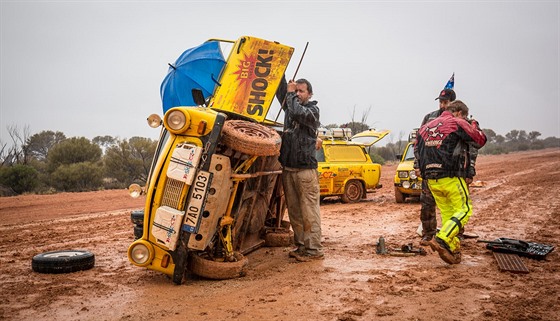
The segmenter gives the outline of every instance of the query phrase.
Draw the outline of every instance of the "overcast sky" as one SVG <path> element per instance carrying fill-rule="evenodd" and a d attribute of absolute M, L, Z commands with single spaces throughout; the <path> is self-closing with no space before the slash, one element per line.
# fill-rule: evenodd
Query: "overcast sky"
<path fill-rule="evenodd" d="M 7 126 L 28 127 L 31 135 L 44 130 L 62 131 L 67 137 L 81 136 L 91 139 L 96 136 L 109 135 L 124 138 L 140 136 L 156 139 L 159 132 L 148 127 L 145 120 L 149 114 L 162 112 L 159 89 L 168 69 L 184 50 L 197 46 L 210 38 L 235 39 L 247 35 L 277 41 L 296 48 L 286 75 L 292 78 L 307 41 L 309 46 L 297 75 L 311 81 L 321 112 L 322 125 L 347 123 L 354 117 L 358 121 L 371 108 L 366 121 L 372 128 L 392 130 L 392 135 L 385 141 L 396 141 L 403 132 L 405 140 L 411 128 L 418 127 L 425 114 L 438 108 L 435 98 L 454 72 L 457 97 L 464 101 L 483 128 L 490 128 L 502 136 L 513 129 L 541 132 L 543 138 L 551 136 L 560 137 L 559 71 L 559 1 L 219 1 L 1 1 L 1 69 L 0 141 L 8 143 Z M 268 118 L 276 118 L 277 106 L 273 106 Z"/>

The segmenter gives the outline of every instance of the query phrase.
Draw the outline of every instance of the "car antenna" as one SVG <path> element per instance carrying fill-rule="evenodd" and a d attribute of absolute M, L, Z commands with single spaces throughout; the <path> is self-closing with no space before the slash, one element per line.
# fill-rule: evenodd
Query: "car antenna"
<path fill-rule="evenodd" d="M 293 77 L 292 78 L 293 81 L 295 79 L 298 72 L 299 68 L 301 64 L 307 49 L 309 42 L 307 42 L 297 67 Z M 279 110 L 274 122 L 277 122 L 277 120 L 282 110 L 282 107 L 286 101 L 287 93 L 280 106 L 280 110 Z"/>

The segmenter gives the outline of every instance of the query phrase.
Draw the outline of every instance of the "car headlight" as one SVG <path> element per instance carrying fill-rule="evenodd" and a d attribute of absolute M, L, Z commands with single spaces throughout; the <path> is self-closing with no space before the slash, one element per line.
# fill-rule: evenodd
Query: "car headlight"
<path fill-rule="evenodd" d="M 415 174 L 415 170 L 411 170 L 409 174 L 409 177 L 412 179 L 416 179 L 417 177 L 416 172 Z"/>
<path fill-rule="evenodd" d="M 403 181 L 402 183 L 402 187 L 407 189 L 411 187 L 410 181 Z"/>
<path fill-rule="evenodd" d="M 153 249 L 151 245 L 144 241 L 139 240 L 131 245 L 128 250 L 128 256 L 131 261 L 135 264 L 139 266 L 146 266 L 152 261 L 155 254 Z"/>
<path fill-rule="evenodd" d="M 398 177 L 401 178 L 408 178 L 409 175 L 408 172 L 404 171 L 398 171 Z"/>
<path fill-rule="evenodd" d="M 186 110 L 178 109 L 172 109 L 164 115 L 164 123 L 168 130 L 174 134 L 178 134 L 186 130 L 190 125 L 191 120 L 189 114 Z"/>

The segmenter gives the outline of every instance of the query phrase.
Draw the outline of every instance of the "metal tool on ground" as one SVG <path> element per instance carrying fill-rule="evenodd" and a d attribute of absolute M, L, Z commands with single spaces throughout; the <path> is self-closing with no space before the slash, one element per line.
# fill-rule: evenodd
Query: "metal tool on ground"
<path fill-rule="evenodd" d="M 392 253 L 396 253 L 407 254 L 409 255 L 399 255 L 402 256 L 406 256 L 423 255 L 427 255 L 427 253 L 425 249 L 420 247 L 418 248 L 414 248 L 411 242 L 410 244 L 405 244 L 400 247 L 402 248 L 394 248 L 389 251 Z"/>
<path fill-rule="evenodd" d="M 376 253 L 379 254 L 387 254 L 388 252 L 385 245 L 385 240 L 383 236 L 382 235 L 379 239 L 378 243 L 376 245 Z"/>
<path fill-rule="evenodd" d="M 547 254 L 554 250 L 554 246 L 538 243 L 508 238 L 499 238 L 493 241 L 485 240 L 477 240 L 477 242 L 486 243 L 486 248 L 494 252 L 506 253 L 510 253 L 515 254 L 533 259 L 540 260 L 544 260 Z"/>

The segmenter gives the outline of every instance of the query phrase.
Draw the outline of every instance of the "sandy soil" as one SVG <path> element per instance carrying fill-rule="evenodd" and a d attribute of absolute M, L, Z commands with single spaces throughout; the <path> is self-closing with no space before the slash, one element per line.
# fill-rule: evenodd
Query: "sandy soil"
<path fill-rule="evenodd" d="M 126 256 L 127 247 L 134 240 L 129 210 L 143 208 L 142 199 L 132 200 L 124 190 L 37 196 L 0 197 L 0 319 L 17 320 L 268 320 L 559 320 L 560 272 L 559 253 L 557 248 L 543 261 L 521 258 L 531 273 L 521 274 L 500 271 L 491 251 L 473 239 L 463 241 L 463 263 L 453 266 L 447 265 L 427 247 L 428 255 L 408 257 L 383 256 L 374 253 L 379 236 L 384 236 L 389 248 L 411 243 L 418 247 L 419 202 L 413 201 L 398 205 L 394 202 L 392 179 L 396 165 L 383 166 L 383 188 L 357 204 L 343 204 L 338 201 L 326 201 L 321 207 L 326 258 L 322 261 L 297 263 L 287 255 L 290 248 L 262 248 L 248 255 L 250 263 L 247 275 L 239 279 L 216 281 L 193 277 L 184 285 L 176 286 L 165 275 L 131 265 Z M 560 238 L 560 149 L 550 149 L 495 156 L 479 156 L 477 179 L 486 183 L 485 187 L 471 189 L 475 212 L 467 227 L 468 232 L 478 234 L 482 240 L 509 237 L 557 246 Z M 47 250 L 84 249 L 96 254 L 96 264 L 92 270 L 56 275 L 34 273 L 31 268 L 31 258 Z"/>

